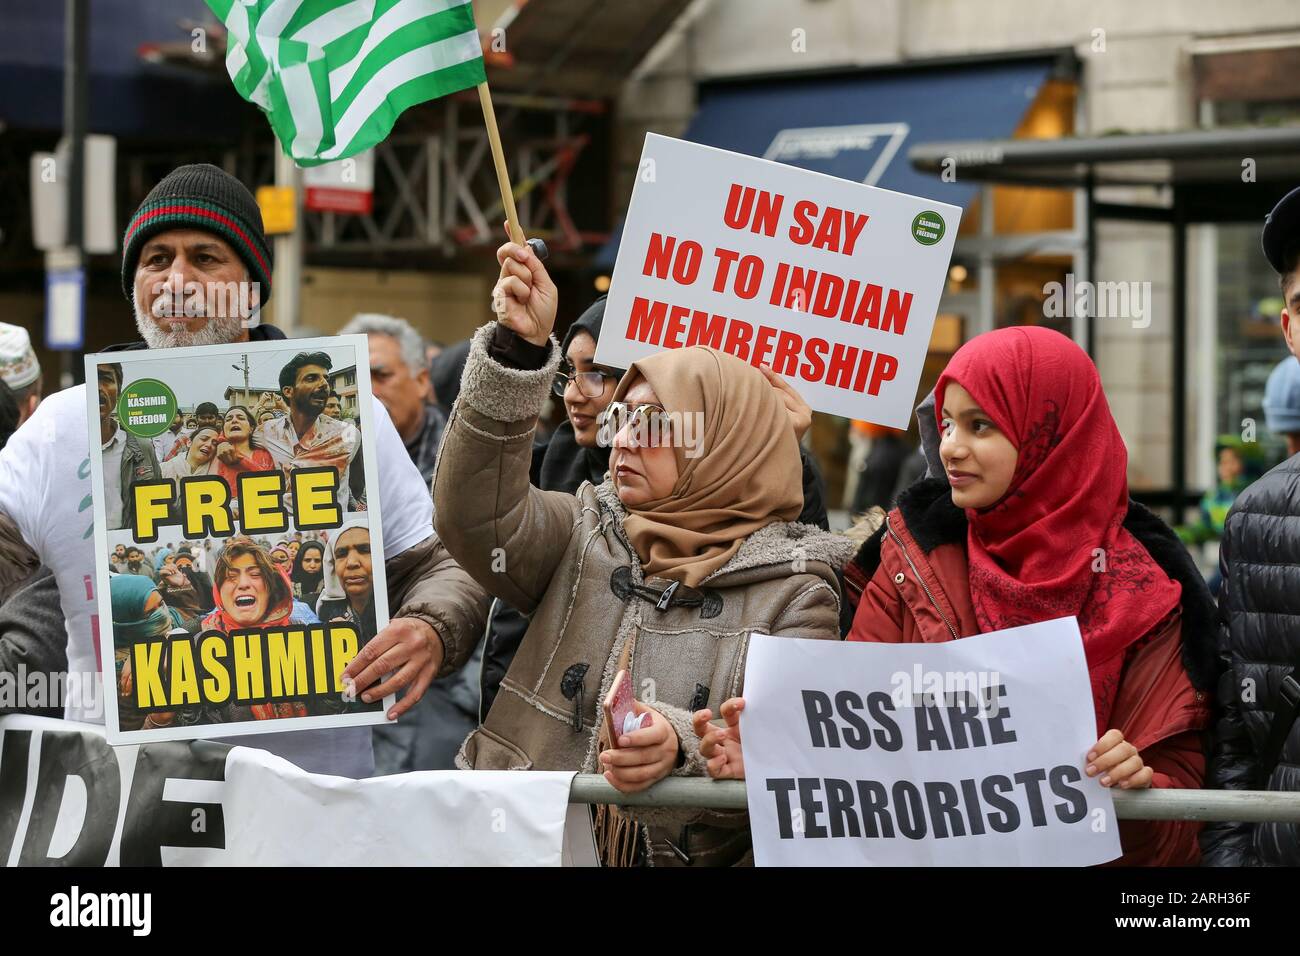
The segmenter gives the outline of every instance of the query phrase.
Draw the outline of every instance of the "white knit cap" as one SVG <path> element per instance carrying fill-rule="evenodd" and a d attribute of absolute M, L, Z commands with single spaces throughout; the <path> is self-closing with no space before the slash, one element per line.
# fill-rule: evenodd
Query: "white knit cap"
<path fill-rule="evenodd" d="M 24 328 L 0 322 L 0 379 L 13 390 L 17 391 L 25 388 L 37 380 L 41 373 L 39 362 L 32 348 L 28 333 Z"/>

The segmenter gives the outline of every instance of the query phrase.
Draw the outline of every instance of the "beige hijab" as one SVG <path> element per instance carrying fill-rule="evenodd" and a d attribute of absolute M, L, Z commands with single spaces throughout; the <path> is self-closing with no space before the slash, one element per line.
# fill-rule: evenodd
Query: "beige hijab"
<path fill-rule="evenodd" d="M 630 510 L 623 526 L 642 563 L 645 576 L 672 579 L 693 587 L 729 561 L 749 535 L 774 522 L 795 520 L 803 509 L 802 472 L 797 442 L 783 403 L 759 370 L 735 357 L 701 345 L 690 348 L 664 351 L 632 365 L 617 387 L 613 399 L 620 402 L 637 377 L 644 377 L 674 420 L 695 443 L 693 453 L 675 434 L 674 447 L 680 475 L 671 495 Z M 702 411 L 703 435 L 698 427 Z"/>

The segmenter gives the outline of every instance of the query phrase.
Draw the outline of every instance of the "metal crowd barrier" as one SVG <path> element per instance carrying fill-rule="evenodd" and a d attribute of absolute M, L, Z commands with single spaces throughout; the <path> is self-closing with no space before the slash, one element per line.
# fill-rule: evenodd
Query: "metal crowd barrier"
<path fill-rule="evenodd" d="M 1300 823 L 1300 792 L 1147 789 L 1139 791 L 1113 791 L 1116 815 L 1121 819 Z M 745 783 L 741 781 L 718 781 L 702 778 L 670 778 L 636 794 L 624 794 L 615 789 L 600 774 L 579 774 L 574 778 L 568 802 L 663 807 L 691 807 L 715 809 L 746 809 Z"/>

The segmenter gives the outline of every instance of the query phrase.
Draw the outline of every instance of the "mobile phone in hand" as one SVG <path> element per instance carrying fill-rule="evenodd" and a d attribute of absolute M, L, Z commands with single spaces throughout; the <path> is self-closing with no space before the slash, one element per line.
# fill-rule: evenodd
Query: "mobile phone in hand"
<path fill-rule="evenodd" d="M 636 715 L 634 705 L 634 697 L 630 673 L 626 670 L 620 670 L 615 676 L 611 689 L 602 702 L 602 707 L 606 723 L 606 729 L 611 745 L 617 749 L 619 737 L 643 727 L 645 715 Z"/>

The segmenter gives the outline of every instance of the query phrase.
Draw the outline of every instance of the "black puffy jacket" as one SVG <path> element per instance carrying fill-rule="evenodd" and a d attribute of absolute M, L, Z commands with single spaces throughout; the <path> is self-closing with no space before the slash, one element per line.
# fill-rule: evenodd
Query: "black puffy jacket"
<path fill-rule="evenodd" d="M 1218 699 L 1221 711 L 1207 785 L 1224 789 L 1256 789 L 1262 757 L 1272 724 L 1278 687 L 1283 678 L 1300 668 L 1300 456 L 1296 456 L 1272 469 L 1238 497 L 1226 520 L 1220 553 L 1224 582 L 1220 597 L 1219 653 L 1226 668 L 1220 681 Z M 1203 865 L 1224 866 L 1300 866 L 1300 824 L 1215 823 L 1202 832 Z M 1292 724 L 1276 765 L 1267 773 L 1268 790 L 1300 791 L 1300 724 Z"/>

